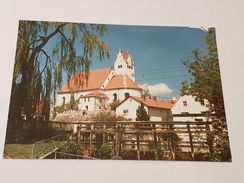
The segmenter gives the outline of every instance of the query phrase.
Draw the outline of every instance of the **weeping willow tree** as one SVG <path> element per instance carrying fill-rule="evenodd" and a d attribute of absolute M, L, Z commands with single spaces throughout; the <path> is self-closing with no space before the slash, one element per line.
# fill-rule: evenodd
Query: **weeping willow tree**
<path fill-rule="evenodd" d="M 19 25 L 15 63 L 13 76 L 8 123 L 8 131 L 17 131 L 23 129 L 23 122 L 22 117 L 24 113 L 27 121 L 33 121 L 36 110 L 41 107 L 41 111 L 44 116 L 44 120 L 48 122 L 50 111 L 50 103 L 56 100 L 55 95 L 57 88 L 61 86 L 63 78 L 68 78 L 75 73 L 78 72 L 88 73 L 90 65 L 92 61 L 93 55 L 97 55 L 101 61 L 109 57 L 109 46 L 103 42 L 101 38 L 107 30 L 105 25 L 86 24 L 78 23 L 62 23 L 35 21 L 20 21 Z M 85 74 L 85 79 L 89 79 L 89 74 Z"/>

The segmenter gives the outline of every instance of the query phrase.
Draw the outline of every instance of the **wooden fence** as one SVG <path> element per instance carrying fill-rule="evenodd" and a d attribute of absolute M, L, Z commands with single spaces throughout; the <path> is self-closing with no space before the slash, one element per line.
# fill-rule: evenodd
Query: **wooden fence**
<path fill-rule="evenodd" d="M 96 157 L 96 153 L 98 153 L 104 143 L 108 144 L 112 149 L 112 155 L 123 156 L 127 159 L 146 159 L 145 154 L 153 159 L 185 159 L 177 156 L 184 153 L 190 155 L 190 160 L 197 160 L 196 155 L 203 154 L 211 154 L 211 148 L 208 143 L 208 135 L 211 131 L 211 122 L 188 122 L 176 121 L 172 122 L 150 121 L 129 121 L 107 122 L 102 121 L 98 122 L 91 121 L 73 122 L 56 122 L 58 121 L 52 123 L 55 127 L 60 126 L 65 129 L 74 130 L 74 135 L 80 148 L 85 156 Z M 134 152 L 134 158 L 126 155 L 129 152 Z"/>

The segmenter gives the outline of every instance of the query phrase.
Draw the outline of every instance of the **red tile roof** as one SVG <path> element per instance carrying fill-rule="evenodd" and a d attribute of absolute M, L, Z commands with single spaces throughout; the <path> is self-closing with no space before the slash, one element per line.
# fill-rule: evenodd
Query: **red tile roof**
<path fill-rule="evenodd" d="M 139 88 L 135 82 L 131 79 L 130 80 L 129 76 L 126 74 L 122 75 L 117 75 L 112 77 L 112 78 L 105 88 L 106 89 L 132 89 L 141 90 L 141 88 Z"/>
<path fill-rule="evenodd" d="M 86 95 L 80 97 L 80 98 L 91 97 L 105 98 L 109 98 L 108 97 L 106 94 L 96 91 L 89 93 Z"/>
<path fill-rule="evenodd" d="M 172 108 L 174 104 L 170 102 L 167 102 L 159 101 L 151 99 L 147 99 L 147 98 L 145 99 L 141 97 L 138 97 L 132 96 L 130 97 L 145 105 L 149 107 L 158 108 L 166 109 L 170 109 Z"/>
<path fill-rule="evenodd" d="M 59 89 L 58 93 L 64 93 L 74 91 L 79 91 L 100 89 L 103 83 L 110 73 L 112 69 L 113 68 L 103 68 L 105 69 L 101 69 L 90 71 L 89 73 L 88 80 L 86 80 L 85 73 L 80 73 L 76 74 L 70 78 L 68 82 Z"/>

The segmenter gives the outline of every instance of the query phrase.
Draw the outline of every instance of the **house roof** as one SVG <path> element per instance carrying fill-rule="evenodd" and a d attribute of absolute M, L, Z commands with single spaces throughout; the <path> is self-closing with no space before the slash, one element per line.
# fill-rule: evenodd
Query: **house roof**
<path fill-rule="evenodd" d="M 76 74 L 70 78 L 68 82 L 61 87 L 58 92 L 59 93 L 65 93 L 73 91 L 74 91 L 93 90 L 101 88 L 103 83 L 110 73 L 112 69 L 113 68 L 102 68 L 104 69 L 92 70 L 94 71 L 89 71 L 89 73 L 80 73 Z M 88 79 L 86 79 L 86 74 L 88 74 Z"/>
<path fill-rule="evenodd" d="M 112 77 L 112 78 L 105 88 L 106 89 L 110 90 L 111 89 L 132 89 L 141 90 L 141 88 L 131 79 L 130 78 L 127 74 L 123 74 L 125 75 L 116 75 Z"/>
<path fill-rule="evenodd" d="M 109 97 L 105 94 L 97 91 L 93 91 L 95 92 L 92 92 L 80 97 L 80 98 L 91 97 L 103 98 L 107 98 Z"/>
<path fill-rule="evenodd" d="M 170 102 L 166 102 L 154 100 L 155 99 L 147 99 L 147 98 L 145 99 L 141 97 L 131 96 L 129 98 L 132 98 L 138 102 L 143 104 L 149 107 L 155 108 L 166 109 L 170 110 L 173 106 L 174 104 Z M 126 99 L 119 104 L 119 105 L 123 103 L 125 101 L 129 99 L 127 98 L 128 99 Z"/>

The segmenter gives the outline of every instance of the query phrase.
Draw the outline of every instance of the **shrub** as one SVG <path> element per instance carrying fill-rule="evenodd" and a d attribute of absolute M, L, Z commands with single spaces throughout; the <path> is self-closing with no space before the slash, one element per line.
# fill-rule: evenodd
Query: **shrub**
<path fill-rule="evenodd" d="M 115 156 L 117 155 L 113 156 L 112 155 L 111 160 L 122 160 L 124 159 L 120 156 Z"/>
<path fill-rule="evenodd" d="M 58 150 L 61 152 L 73 154 L 77 154 L 79 150 L 78 144 L 77 144 L 73 141 L 68 141 L 68 142 Z"/>
<path fill-rule="evenodd" d="M 101 111 L 95 114 L 93 114 L 90 116 L 90 120 L 95 121 L 124 121 L 127 120 L 125 121 L 129 120 L 127 119 L 122 116 L 116 115 L 115 112 L 111 111 L 109 111 L 103 110 L 105 111 Z"/>
<path fill-rule="evenodd" d="M 110 159 L 111 158 L 112 150 L 109 144 L 107 143 L 106 143 L 102 145 L 100 151 L 101 160 L 102 159 Z"/>

